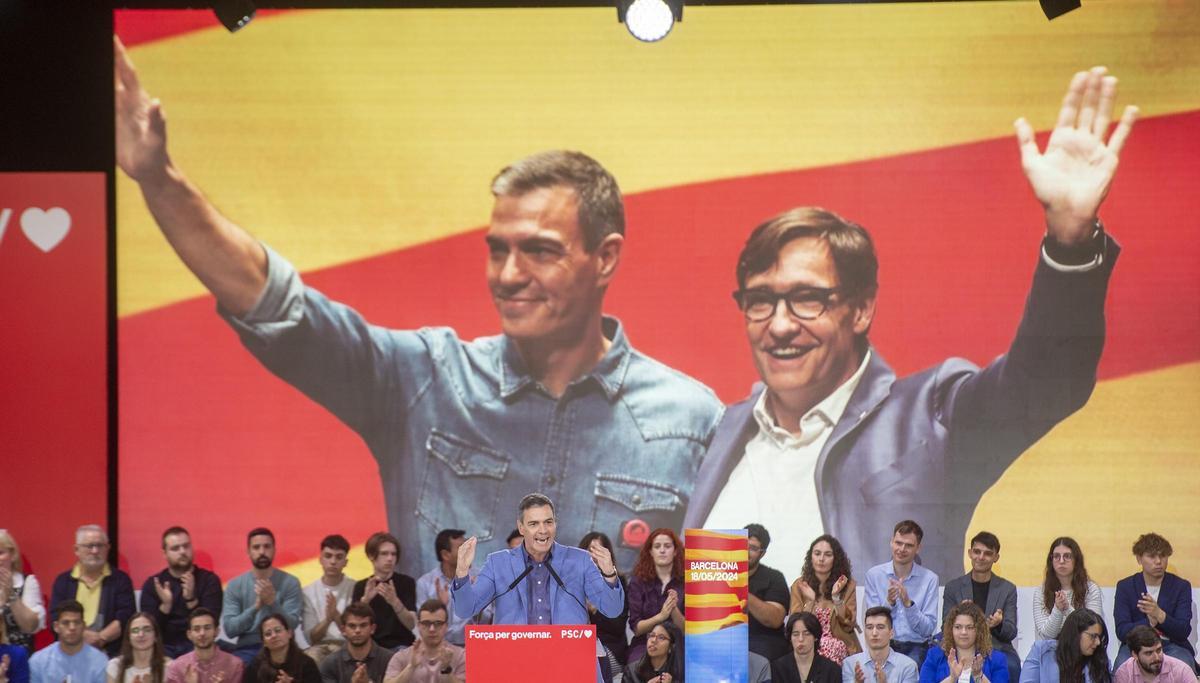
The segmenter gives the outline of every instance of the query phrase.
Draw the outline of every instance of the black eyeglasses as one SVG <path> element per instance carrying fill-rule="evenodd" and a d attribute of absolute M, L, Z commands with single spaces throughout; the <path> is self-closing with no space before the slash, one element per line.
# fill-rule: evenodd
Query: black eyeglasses
<path fill-rule="evenodd" d="M 731 294 L 748 321 L 761 322 L 768 320 L 774 315 L 780 300 L 784 301 L 791 316 L 803 320 L 815 320 L 825 313 L 833 302 L 833 297 L 844 290 L 838 288 L 798 287 L 783 293 L 778 293 L 768 289 L 761 288 L 736 290 Z"/>

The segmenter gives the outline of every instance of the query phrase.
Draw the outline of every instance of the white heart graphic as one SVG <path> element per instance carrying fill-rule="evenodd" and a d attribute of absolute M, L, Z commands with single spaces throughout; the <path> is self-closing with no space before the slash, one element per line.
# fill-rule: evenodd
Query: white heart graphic
<path fill-rule="evenodd" d="M 46 211 L 36 208 L 28 208 L 22 213 L 20 221 L 23 232 L 32 243 L 44 252 L 48 253 L 58 245 L 66 236 L 70 228 L 71 222 L 70 214 L 64 209 L 58 207 L 54 207 Z"/>

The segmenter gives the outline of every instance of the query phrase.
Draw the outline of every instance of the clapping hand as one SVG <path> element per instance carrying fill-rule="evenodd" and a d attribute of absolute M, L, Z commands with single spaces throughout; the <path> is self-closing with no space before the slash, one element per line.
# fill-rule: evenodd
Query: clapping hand
<path fill-rule="evenodd" d="M 325 606 L 325 617 L 331 624 L 340 624 L 340 614 L 337 608 L 337 596 L 332 592 L 326 593 Z"/>
<path fill-rule="evenodd" d="M 841 574 L 835 582 L 831 589 L 831 594 L 836 596 L 841 594 L 845 589 L 849 581 L 847 576 Z"/>
<path fill-rule="evenodd" d="M 268 606 L 273 605 L 276 597 L 276 592 L 272 583 L 267 579 L 256 579 L 254 589 L 256 596 L 256 607 Z"/>
<path fill-rule="evenodd" d="M 1149 593 L 1143 593 L 1139 599 L 1137 605 L 1138 610 L 1147 616 L 1150 626 L 1156 627 L 1164 621 L 1166 616 L 1165 611 L 1158 606 L 1156 600 Z"/>
<path fill-rule="evenodd" d="M 998 609 L 991 615 L 986 618 L 986 623 L 989 628 L 994 628 L 1002 623 L 1004 616 L 1002 609 Z"/>
<path fill-rule="evenodd" d="M 153 579 L 153 587 L 161 605 L 160 610 L 164 613 L 169 613 L 172 609 L 174 597 L 168 582 L 162 581 L 156 576 Z"/>
<path fill-rule="evenodd" d="M 195 599 L 195 578 L 194 571 L 190 569 L 180 577 L 182 597 L 185 603 Z"/>
<path fill-rule="evenodd" d="M 351 683 L 369 683 L 368 673 L 365 664 L 360 661 L 355 667 L 351 677 Z"/>
<path fill-rule="evenodd" d="M 673 589 L 672 589 L 667 592 L 667 596 L 664 602 L 663 606 L 660 610 L 660 616 L 666 619 L 670 617 L 672 610 L 676 609 L 678 598 L 677 592 Z"/>
<path fill-rule="evenodd" d="M 1065 591 L 1061 590 L 1055 592 L 1055 608 L 1063 612 L 1069 611 L 1070 607 Z"/>
<path fill-rule="evenodd" d="M 856 683 L 865 683 L 866 679 L 865 673 L 860 663 L 855 663 L 854 675 Z"/>

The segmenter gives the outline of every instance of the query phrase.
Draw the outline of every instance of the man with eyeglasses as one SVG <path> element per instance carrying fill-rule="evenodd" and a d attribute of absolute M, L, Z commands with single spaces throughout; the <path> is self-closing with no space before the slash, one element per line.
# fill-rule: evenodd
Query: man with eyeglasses
<path fill-rule="evenodd" d="M 747 400 L 728 408 L 705 458 L 684 525 L 732 529 L 751 519 L 792 530 L 772 546 L 777 566 L 798 572 L 811 539 L 825 532 L 837 536 L 856 566 L 878 565 L 888 560 L 886 535 L 894 520 L 920 514 L 931 529 L 921 562 L 940 576 L 960 573 L 963 541 L 977 501 L 1016 459 L 1052 427 L 1085 404 L 1093 388 L 1105 333 L 1103 310 L 1108 280 L 1119 250 L 1100 225 L 1096 215 L 1115 174 L 1118 154 L 1137 115 L 1130 106 L 1110 139 L 1107 134 L 1117 82 L 1099 67 L 1074 76 L 1044 155 L 1040 153 L 1029 124 L 1021 118 L 1016 125 L 1025 175 L 1045 211 L 1046 229 L 1024 315 L 1009 351 L 982 370 L 964 359 L 950 359 L 908 377 L 898 378 L 867 338 L 876 312 L 878 262 L 867 230 L 819 207 L 796 208 L 770 219 L 753 230 L 738 260 L 736 301 L 744 316 L 753 359 L 762 380 Z"/>
<path fill-rule="evenodd" d="M 194 552 L 188 530 L 175 525 L 163 532 L 162 546 L 167 565 L 162 571 L 147 578 L 141 590 L 141 610 L 154 615 L 158 621 L 164 650 L 168 657 L 175 658 L 191 649 L 192 645 L 187 636 L 188 613 L 199 607 L 204 607 L 219 616 L 222 607 L 223 593 L 220 579 L 216 574 L 194 564 Z"/>
<path fill-rule="evenodd" d="M 374 609 L 361 602 L 351 602 L 340 615 L 341 634 L 345 641 L 345 645 L 326 656 L 320 663 L 319 669 L 323 683 L 383 683 L 394 651 L 376 644 L 374 637 L 376 627 Z"/>
<path fill-rule="evenodd" d="M 244 664 L 237 656 L 223 651 L 216 645 L 219 632 L 217 616 L 210 610 L 204 607 L 197 607 L 190 612 L 187 618 L 187 627 L 186 636 L 193 646 L 192 650 L 174 659 L 166 670 L 166 683 L 242 683 Z"/>
<path fill-rule="evenodd" d="M 57 576 L 52 589 L 51 604 L 55 605 L 68 601 L 77 601 L 82 605 L 85 628 L 82 635 L 84 642 L 104 651 L 111 657 L 120 653 L 122 627 L 135 611 L 135 598 L 131 579 L 125 572 L 109 564 L 110 543 L 105 530 L 97 525 L 85 525 L 77 528 L 74 551 L 78 561 L 72 569 Z"/>
<path fill-rule="evenodd" d="M 419 605 L 418 617 L 419 640 L 411 647 L 399 651 L 391 659 L 387 668 L 385 683 L 463 683 L 466 677 L 465 650 L 444 640 L 449 619 L 446 605 L 437 599 L 430 599 Z"/>

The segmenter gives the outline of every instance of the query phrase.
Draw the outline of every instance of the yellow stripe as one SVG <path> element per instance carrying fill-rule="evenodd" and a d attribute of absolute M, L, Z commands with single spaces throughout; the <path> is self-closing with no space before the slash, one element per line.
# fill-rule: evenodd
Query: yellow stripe
<path fill-rule="evenodd" d="M 536 150 L 563 146 L 587 151 L 611 168 L 627 193 L 688 182 L 856 160 L 1011 134 L 1010 122 L 1023 113 L 1039 128 L 1049 127 L 1071 71 L 1103 62 L 1123 79 L 1122 101 L 1139 103 L 1147 115 L 1196 109 L 1200 98 L 1200 15 L 1191 3 L 1162 1 L 1096 2 L 1050 23 L 1031 1 L 689 8 L 686 19 L 664 42 L 647 46 L 630 39 L 610 8 L 303 12 L 257 22 L 232 37 L 219 27 L 139 47 L 134 52 L 144 85 L 167 106 L 173 157 L 227 214 L 308 271 L 415 244 L 485 224 L 490 210 L 489 179 L 502 165 Z M 202 289 L 157 233 L 134 185 L 121 175 L 117 185 L 119 314 L 126 315 L 200 294 Z M 821 203 L 817 195 L 796 202 Z"/>
<path fill-rule="evenodd" d="M 743 550 L 729 550 L 699 549 L 688 546 L 685 550 L 685 561 L 747 562 L 747 551 Z"/>
<path fill-rule="evenodd" d="M 1084 409 L 1065 421 L 1020 458 L 981 500 L 965 538 L 985 529 L 994 532 L 1002 541 L 1001 561 L 994 571 L 1021 586 L 1041 584 L 1049 542 L 1057 536 L 1070 535 L 1082 545 L 1090 577 L 1104 587 L 1139 570 L 1130 549 L 1138 535 L 1154 530 L 1175 542 L 1171 564 L 1193 573 L 1200 564 L 1200 544 L 1195 542 L 1200 501 L 1196 494 L 1200 473 L 1195 444 L 1200 443 L 1200 363 L 1193 363 L 1100 383 Z"/>
<path fill-rule="evenodd" d="M 717 594 L 688 595 L 686 599 L 686 606 L 691 607 L 729 607 L 742 604 L 735 594 L 729 593 Z"/>

